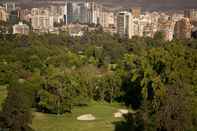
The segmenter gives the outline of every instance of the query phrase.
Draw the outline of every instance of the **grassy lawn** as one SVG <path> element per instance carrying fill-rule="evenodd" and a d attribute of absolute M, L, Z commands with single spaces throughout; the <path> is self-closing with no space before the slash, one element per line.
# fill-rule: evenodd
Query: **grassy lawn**
<path fill-rule="evenodd" d="M 113 115 L 114 112 L 118 112 L 116 111 L 121 108 L 121 106 L 117 104 L 113 104 L 99 103 L 94 102 L 87 107 L 82 107 L 75 109 L 74 110 L 72 114 L 67 114 L 59 116 L 47 114 L 39 113 L 34 113 L 33 126 L 36 131 L 114 131 L 115 125 L 112 123 L 114 122 L 122 120 L 119 118 L 114 118 Z M 84 114 L 89 114 L 89 113 L 93 114 L 96 118 L 96 120 L 94 121 L 80 121 L 76 120 L 77 117 Z"/>
<path fill-rule="evenodd" d="M 58 115 L 47 114 L 35 112 L 33 114 L 34 118 L 33 119 L 33 128 L 37 131 L 114 131 L 116 126 L 112 123 L 117 122 L 123 120 L 120 118 L 115 118 L 113 117 L 113 113 L 117 112 L 118 108 L 119 109 L 125 108 L 124 107 L 116 103 L 111 104 L 105 103 L 91 102 L 90 106 L 84 107 L 75 108 L 72 113 L 65 113 L 67 114 L 56 116 Z M 96 121 L 80 121 L 76 120 L 77 117 L 84 114 L 92 114 L 96 117 Z M 5 99 L 7 95 L 7 92 L 6 87 L 1 87 L 0 85 L 0 108 L 1 110 L 1 105 Z"/>

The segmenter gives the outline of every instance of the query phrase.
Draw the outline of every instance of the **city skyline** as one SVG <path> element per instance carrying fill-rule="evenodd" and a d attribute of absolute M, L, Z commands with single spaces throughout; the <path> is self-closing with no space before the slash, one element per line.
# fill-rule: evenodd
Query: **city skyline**
<path fill-rule="evenodd" d="M 18 28 L 13 27 L 14 32 L 24 34 L 23 29 L 26 29 L 26 32 L 29 32 L 25 25 L 19 22 L 24 21 L 28 22 L 31 26 L 33 32 L 42 33 L 54 33 L 58 34 L 63 31 L 68 31 L 71 36 L 83 36 L 84 29 L 89 31 L 100 30 L 113 34 L 117 34 L 123 37 L 130 39 L 135 36 L 142 37 L 153 37 L 157 32 L 161 32 L 163 34 L 166 41 L 171 41 L 175 38 L 181 39 L 183 38 L 190 39 L 192 34 L 192 33 L 196 31 L 197 13 L 197 8 L 189 9 L 177 10 L 172 12 L 158 11 L 144 11 L 142 7 L 131 7 L 133 6 L 119 8 L 114 6 L 115 7 L 108 7 L 105 5 L 94 0 L 70 0 L 66 1 L 61 1 L 64 2 L 60 5 L 55 5 L 51 3 L 47 6 L 35 7 L 22 9 L 20 5 L 18 5 L 13 2 L 8 2 L 3 4 L 0 11 L 0 20 L 11 22 L 13 24 L 19 24 L 15 26 Z M 56 0 L 55 2 L 60 1 Z"/>

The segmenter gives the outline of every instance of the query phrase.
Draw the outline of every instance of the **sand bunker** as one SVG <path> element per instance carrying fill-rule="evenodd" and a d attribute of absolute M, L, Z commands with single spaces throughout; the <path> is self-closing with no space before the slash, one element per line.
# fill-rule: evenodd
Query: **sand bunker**
<path fill-rule="evenodd" d="M 123 117 L 124 114 L 128 114 L 130 112 L 126 109 L 119 109 L 118 112 L 114 113 L 113 112 L 113 116 L 116 118 L 120 118 Z"/>
<path fill-rule="evenodd" d="M 92 121 L 96 119 L 92 114 L 85 114 L 83 115 L 82 115 L 78 117 L 77 116 L 77 120 L 84 121 Z"/>

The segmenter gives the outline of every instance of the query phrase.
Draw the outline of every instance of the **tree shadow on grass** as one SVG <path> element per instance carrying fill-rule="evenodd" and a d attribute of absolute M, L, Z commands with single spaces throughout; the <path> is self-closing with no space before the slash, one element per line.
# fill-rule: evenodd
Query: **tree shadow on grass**
<path fill-rule="evenodd" d="M 137 113 L 129 113 L 124 115 L 125 120 L 124 121 L 120 121 L 114 122 L 113 123 L 115 126 L 115 130 L 113 131 L 144 131 L 144 122 L 142 114 L 139 112 L 135 112 Z"/>
<path fill-rule="evenodd" d="M 127 123 L 123 121 L 119 121 L 117 122 L 113 122 L 113 123 L 115 126 L 115 130 L 113 131 L 132 131 L 130 125 Z"/>

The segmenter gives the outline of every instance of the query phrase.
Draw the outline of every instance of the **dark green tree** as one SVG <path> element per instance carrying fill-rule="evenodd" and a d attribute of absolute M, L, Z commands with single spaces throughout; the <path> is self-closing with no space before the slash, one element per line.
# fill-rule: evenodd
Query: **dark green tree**
<path fill-rule="evenodd" d="M 21 79 L 21 80 L 14 82 L 11 84 L 8 90 L 8 95 L 6 99 L 4 105 L 3 103 L 3 108 L 0 114 L 0 128 L 3 129 L 7 129 L 10 131 L 31 131 L 33 130 L 31 126 L 32 118 L 31 110 L 32 102 L 32 94 L 31 90 L 29 90 L 27 85 L 29 85 L 25 82 L 26 81 Z"/>

